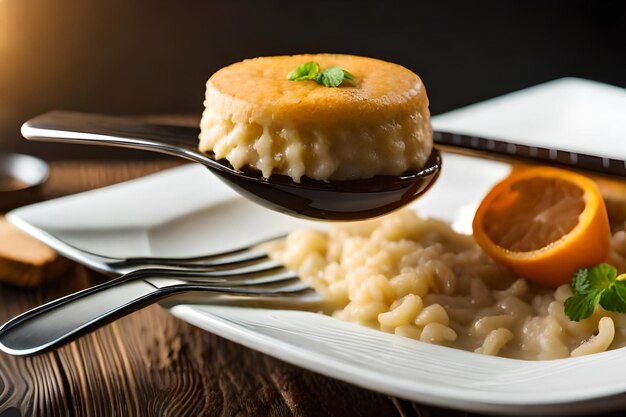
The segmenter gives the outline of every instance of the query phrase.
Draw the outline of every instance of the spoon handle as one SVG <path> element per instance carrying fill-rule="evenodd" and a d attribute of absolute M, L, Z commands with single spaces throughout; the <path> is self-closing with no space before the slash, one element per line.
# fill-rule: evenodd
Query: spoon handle
<path fill-rule="evenodd" d="M 194 127 L 174 125 L 151 124 L 128 118 L 116 116 L 64 111 L 51 111 L 31 119 L 22 125 L 21 132 L 26 139 L 37 141 L 90 144 L 122 147 L 152 151 L 180 157 L 206 165 L 211 169 L 222 171 L 227 169 L 210 157 L 198 151 L 198 141 L 199 129 Z"/>
<path fill-rule="evenodd" d="M 185 126 L 163 125 L 148 124 L 122 117 L 63 111 L 52 111 L 33 118 L 22 126 L 22 133 L 25 138 L 32 140 L 111 145 L 154 151 L 174 155 L 198 162 L 223 172 L 228 169 L 197 150 L 199 129 Z M 551 148 L 524 145 L 510 141 L 483 138 L 476 136 L 440 131 L 434 131 L 434 143 L 439 148 L 451 152 L 489 159 L 500 159 L 515 162 L 555 165 L 587 172 L 622 178 L 626 177 L 626 161 Z"/>
<path fill-rule="evenodd" d="M 445 151 L 490 159 L 498 159 L 510 162 L 516 162 L 551 165 L 555 165 L 591 173 L 623 178 L 626 177 L 626 161 L 551 148 L 530 146 L 502 140 L 488 139 L 480 137 L 440 131 L 434 131 L 434 142 L 437 147 Z"/>

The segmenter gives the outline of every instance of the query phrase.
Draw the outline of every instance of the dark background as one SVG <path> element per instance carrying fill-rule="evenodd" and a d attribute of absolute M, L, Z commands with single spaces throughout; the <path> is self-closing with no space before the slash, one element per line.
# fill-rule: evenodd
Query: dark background
<path fill-rule="evenodd" d="M 20 138 L 19 127 L 24 120 L 50 109 L 65 109 L 116 114 L 201 113 L 205 80 L 220 67 L 248 57 L 309 52 L 338 52 L 371 56 L 399 63 L 420 74 L 428 88 L 433 115 L 559 77 L 575 76 L 626 87 L 626 54 L 625 1 L 514 2 L 510 1 L 477 2 L 459 1 L 339 1 L 285 2 L 229 0 L 219 1 L 111 0 L 0 0 L 0 150 L 18 150 L 51 159 L 154 156 L 134 151 L 70 145 L 29 143 Z"/>

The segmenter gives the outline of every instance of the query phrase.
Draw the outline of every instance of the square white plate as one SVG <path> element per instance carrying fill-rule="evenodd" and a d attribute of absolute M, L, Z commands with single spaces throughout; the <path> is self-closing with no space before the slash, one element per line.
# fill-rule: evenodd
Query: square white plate
<path fill-rule="evenodd" d="M 615 159 L 626 160 L 626 89 L 616 87 L 592 81 L 574 78 L 562 78 L 433 117 L 433 129 L 480 136 L 496 139 L 505 139 L 525 145 L 548 147 L 592 155 L 609 156 Z"/>
<path fill-rule="evenodd" d="M 469 411 L 517 414 L 578 414 L 615 408 L 626 404 L 626 350 L 620 349 L 586 357 L 540 362 L 533 362 L 491 357 L 411 340 L 308 312 L 201 305 L 177 305 L 170 310 L 173 314 L 204 329 L 299 366 L 364 387 L 411 400 Z M 202 167 L 193 165 L 181 167 L 118 185 L 20 208 L 8 214 L 9 219 L 24 230 L 66 255 L 95 268 L 103 269 L 102 265 L 77 257 L 71 246 L 108 256 L 190 256 L 228 250 L 281 234 L 298 227 L 324 227 L 324 224 L 290 218 L 264 209 L 239 197 Z M 554 143 L 567 144 L 574 150 L 588 152 L 583 139 L 593 136 L 595 146 L 611 146 L 626 155 L 623 137 L 626 127 L 618 115 L 626 114 L 626 95 L 623 90 L 582 80 L 566 78 L 436 117 L 433 122 L 437 129 L 512 139 L 540 145 L 548 139 Z M 457 231 L 468 232 L 475 207 L 491 185 L 507 175 L 509 168 L 506 164 L 445 154 L 443 172 L 436 186 L 412 207 L 425 216 L 437 217 L 451 222 Z M 602 115 L 598 125 L 586 122 L 585 135 L 575 136 L 578 131 L 558 128 L 594 116 Z M 550 110 L 564 119 L 557 123 L 549 115 Z M 526 120 L 540 108 L 538 120 Z M 563 116 L 563 107 L 576 103 Z M 607 121 L 607 114 L 614 114 L 617 120 Z"/>

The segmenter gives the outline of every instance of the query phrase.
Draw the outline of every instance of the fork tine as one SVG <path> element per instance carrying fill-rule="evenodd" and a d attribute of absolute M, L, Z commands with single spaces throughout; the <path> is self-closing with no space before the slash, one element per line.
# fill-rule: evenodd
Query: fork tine
<path fill-rule="evenodd" d="M 110 266 L 116 268 L 123 268 L 137 266 L 145 266 L 149 265 L 168 266 L 179 268 L 196 269 L 211 268 L 215 269 L 224 268 L 261 261 L 269 257 L 264 251 L 247 249 L 238 251 L 235 253 L 227 253 L 214 255 L 205 257 L 177 259 L 173 258 L 131 258 L 122 261 L 109 263 Z"/>
<path fill-rule="evenodd" d="M 135 278 L 143 278 L 152 276 L 167 277 L 175 279 L 177 278 L 181 279 L 192 278 L 206 282 L 224 282 L 247 278 L 261 277 L 276 271 L 286 270 L 285 267 L 277 261 L 269 260 L 270 261 L 256 263 L 251 265 L 245 265 L 242 267 L 233 266 L 229 269 L 214 269 L 209 267 L 192 269 L 171 267 L 163 268 L 149 268 L 137 270 L 126 275 Z"/>
<path fill-rule="evenodd" d="M 175 258 L 161 257 L 137 257 L 107 262 L 112 267 L 122 268 L 151 265 L 156 265 L 193 268 L 212 267 L 216 268 L 251 262 L 267 258 L 267 253 L 257 248 L 262 244 L 270 242 L 285 237 L 281 235 L 276 237 L 266 239 L 245 247 L 219 253 L 190 257 Z"/>
<path fill-rule="evenodd" d="M 300 293 L 314 291 L 308 284 L 296 278 L 279 281 L 269 282 L 254 286 L 250 285 L 238 286 L 227 286 L 199 284 L 184 284 L 191 288 L 206 291 L 210 291 L 218 293 L 231 294 L 238 294 L 252 296 L 288 296 L 302 294 Z"/>
<path fill-rule="evenodd" d="M 206 270 L 190 270 L 190 275 L 197 271 L 199 275 L 207 277 L 221 277 L 225 278 L 250 275 L 261 274 L 285 268 L 281 263 L 273 260 L 269 260 L 267 261 L 255 263 L 251 265 L 245 265 L 241 267 L 233 267 L 229 269 L 220 269 L 216 270 L 208 267 Z"/>
<path fill-rule="evenodd" d="M 231 288 L 231 294 L 246 294 L 252 296 L 264 296 L 287 297 L 296 296 L 304 293 L 313 292 L 314 290 L 305 283 L 300 281 L 288 284 L 271 288 L 265 287 L 256 289 L 247 287 L 243 288 Z"/>
<path fill-rule="evenodd" d="M 65 255 L 81 263 L 90 265 L 103 272 L 117 274 L 126 274 L 141 269 L 149 269 L 162 267 L 184 269 L 225 269 L 260 262 L 268 258 L 267 253 L 259 248 L 260 245 L 279 239 L 285 236 L 278 236 L 269 239 L 265 239 L 245 247 L 218 253 L 200 256 L 171 258 L 165 257 L 145 257 L 119 258 L 92 252 L 78 247 L 57 237 L 51 237 L 68 250 Z"/>
<path fill-rule="evenodd" d="M 184 286 L 213 291 L 226 292 L 230 291 L 261 292 L 274 292 L 278 289 L 284 293 L 292 290 L 300 291 L 309 285 L 301 281 L 296 273 L 275 261 L 270 261 L 259 265 L 249 266 L 223 271 L 205 271 L 201 272 L 190 270 L 144 270 L 133 274 L 135 278 L 144 279 L 159 288 Z"/>
<path fill-rule="evenodd" d="M 211 285 L 222 286 L 234 286 L 232 285 L 247 286 L 269 284 L 277 282 L 281 282 L 297 280 L 300 281 L 298 275 L 294 272 L 283 267 L 282 270 L 274 270 L 271 275 L 265 275 L 250 277 L 244 275 L 235 278 L 237 279 L 228 279 L 218 282 L 209 281 Z M 197 284 L 206 284 L 208 280 L 200 279 L 185 279 L 185 282 Z"/>

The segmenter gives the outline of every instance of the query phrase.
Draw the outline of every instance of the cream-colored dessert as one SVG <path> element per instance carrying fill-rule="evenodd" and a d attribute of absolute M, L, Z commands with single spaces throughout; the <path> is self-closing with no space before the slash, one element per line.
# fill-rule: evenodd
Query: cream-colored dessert
<path fill-rule="evenodd" d="M 236 63 L 218 71 L 207 82 L 205 109 L 202 117 L 199 149 L 204 152 L 213 152 L 218 159 L 227 159 L 236 170 L 246 166 L 258 169 L 266 179 L 273 174 L 287 175 L 297 182 L 304 176 L 318 180 L 341 180 L 369 178 L 378 175 L 398 175 L 423 168 L 432 150 L 432 133 L 429 117 L 428 100 L 423 83 L 417 75 L 402 66 L 375 59 L 348 55 L 319 54 L 254 58 Z M 286 76 L 297 66 L 310 61 L 317 62 L 322 70 L 336 66 L 353 74 L 356 80 L 351 84 L 343 84 L 336 88 L 330 88 L 311 81 L 289 81 Z"/>

